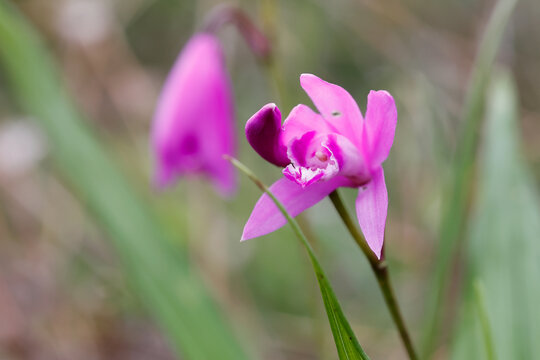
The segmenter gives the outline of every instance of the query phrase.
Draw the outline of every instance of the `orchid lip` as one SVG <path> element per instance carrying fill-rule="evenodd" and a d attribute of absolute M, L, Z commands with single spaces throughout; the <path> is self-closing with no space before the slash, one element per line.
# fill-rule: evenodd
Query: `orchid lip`
<path fill-rule="evenodd" d="M 339 163 L 326 142 L 321 143 L 319 148 L 313 151 L 307 159 L 296 159 L 293 155 L 292 151 L 289 152 L 291 163 L 283 171 L 284 176 L 304 187 L 319 181 L 325 181 L 330 179 L 339 173 L 340 169 Z"/>

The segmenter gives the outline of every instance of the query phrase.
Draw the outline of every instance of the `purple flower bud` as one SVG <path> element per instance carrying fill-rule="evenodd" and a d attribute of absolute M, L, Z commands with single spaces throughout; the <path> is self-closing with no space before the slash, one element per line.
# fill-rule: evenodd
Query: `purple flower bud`
<path fill-rule="evenodd" d="M 154 184 L 160 188 L 173 184 L 178 177 L 186 175 L 202 175 L 210 179 L 218 191 L 223 195 L 229 195 L 235 190 L 235 175 L 233 167 L 229 162 L 223 159 L 224 154 L 235 156 L 234 123 L 234 106 L 230 83 L 225 66 L 223 50 L 217 38 L 209 33 L 201 33 L 193 36 L 182 51 L 167 78 L 159 99 L 153 120 L 151 144 L 155 159 Z"/>

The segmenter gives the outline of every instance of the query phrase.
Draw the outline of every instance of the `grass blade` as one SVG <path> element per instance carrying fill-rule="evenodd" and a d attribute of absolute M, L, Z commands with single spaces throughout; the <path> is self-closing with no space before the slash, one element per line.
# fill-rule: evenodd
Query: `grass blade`
<path fill-rule="evenodd" d="M 53 62 L 34 30 L 27 24 L 19 12 L 5 0 L 0 0 L 0 60 L 14 88 L 17 98 L 25 110 L 34 115 L 49 136 L 53 157 L 62 174 L 95 217 L 121 258 L 127 277 L 136 293 L 148 310 L 166 332 L 174 349 L 186 359 L 196 360 L 223 359 L 237 360 L 247 358 L 243 348 L 239 343 L 197 274 L 187 260 L 168 247 L 173 242 L 163 233 L 153 215 L 133 190 L 103 147 L 89 129 L 60 84 L 60 79 Z"/>
<path fill-rule="evenodd" d="M 484 340 L 486 355 L 487 360 L 496 360 L 495 349 L 492 336 L 492 332 L 490 323 L 486 308 L 485 292 L 483 284 L 479 279 L 476 279 L 473 284 L 474 290 L 474 294 L 476 309 L 480 323 Z"/>
<path fill-rule="evenodd" d="M 481 324 L 475 315 L 473 279 L 480 278 L 484 286 L 486 312 L 491 324 L 495 354 L 498 359 L 531 359 L 540 357 L 540 313 L 537 308 L 540 303 L 540 283 L 537 278 L 540 273 L 540 243 L 537 238 L 540 233 L 540 201 L 531 173 L 524 161 L 520 150 L 516 90 L 509 74 L 503 73 L 495 77 L 489 97 L 486 128 L 479 175 L 479 190 L 474 209 L 467 249 L 469 272 L 467 279 L 468 290 L 464 295 L 462 319 L 463 324 L 457 330 L 453 358 L 482 358 L 485 352 L 481 335 Z"/>
<path fill-rule="evenodd" d="M 234 158 L 227 157 L 237 168 L 245 174 L 265 193 L 270 197 L 285 217 L 293 229 L 295 234 L 302 243 L 308 253 L 316 275 L 334 339 L 339 357 L 339 359 L 369 359 L 358 342 L 354 333 L 351 328 L 349 323 L 343 312 L 335 294 L 312 248 L 295 219 L 291 217 L 278 199 L 270 192 L 269 188 L 260 181 L 251 170 Z"/>
<path fill-rule="evenodd" d="M 460 244 L 466 225 L 466 220 L 469 214 L 469 202 L 473 180 L 478 136 L 485 105 L 485 96 L 490 74 L 508 22 L 518 0 L 499 0 L 496 4 L 485 30 L 478 50 L 465 104 L 463 116 L 463 126 L 454 161 L 451 179 L 441 223 L 438 248 L 434 263 L 435 267 L 427 307 L 423 346 L 423 358 L 427 358 L 433 351 L 440 333 L 441 318 L 446 314 L 443 310 L 445 294 L 448 288 L 450 269 L 452 265 L 452 260 Z"/>

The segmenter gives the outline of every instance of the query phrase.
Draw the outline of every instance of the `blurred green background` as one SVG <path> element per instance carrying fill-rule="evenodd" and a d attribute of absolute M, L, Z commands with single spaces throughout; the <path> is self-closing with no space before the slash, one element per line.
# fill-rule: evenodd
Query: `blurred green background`
<path fill-rule="evenodd" d="M 186 178 L 171 190 L 156 193 L 150 186 L 152 162 L 147 141 L 152 114 L 163 80 L 181 48 L 217 1 L 149 0 L 1 0 L 0 11 L 0 359 L 334 359 L 337 355 L 309 260 L 288 227 L 262 238 L 240 244 L 242 228 L 260 192 L 241 176 L 237 197 L 222 201 L 205 182 Z M 260 159 L 248 146 L 242 131 L 245 121 L 264 104 L 275 101 L 285 115 L 296 103 L 312 104 L 298 84 L 299 73 L 310 72 L 348 89 L 363 110 L 369 89 L 388 89 L 396 99 L 399 117 L 395 143 L 385 167 L 390 203 L 385 248 L 396 293 L 416 346 L 427 359 L 532 359 L 540 357 L 540 215 L 538 189 L 540 177 L 540 6 L 537 0 L 507 1 L 486 1 L 261 0 L 236 2 L 273 40 L 276 72 L 271 75 L 258 63 L 232 25 L 221 32 L 235 94 L 240 159 L 269 184 L 281 176 L 279 170 Z M 326 270 L 359 341 L 372 359 L 403 359 L 407 358 L 367 263 L 328 200 L 308 211 L 302 222 Z M 342 189 L 351 210 L 356 192 Z M 279 95 L 275 90 L 276 75 L 283 84 Z"/>

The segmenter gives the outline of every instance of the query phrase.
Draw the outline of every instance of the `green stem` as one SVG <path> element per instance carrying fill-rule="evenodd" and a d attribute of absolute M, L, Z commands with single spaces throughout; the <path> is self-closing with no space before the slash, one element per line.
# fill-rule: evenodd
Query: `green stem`
<path fill-rule="evenodd" d="M 384 258 L 378 259 L 368 245 L 365 239 L 356 226 L 356 222 L 353 221 L 337 190 L 335 190 L 329 196 L 333 204 L 353 238 L 367 258 L 376 277 L 379 286 L 383 294 L 384 299 L 393 320 L 398 330 L 400 336 L 410 359 L 414 360 L 418 359 L 395 296 L 390 280 L 387 264 Z"/>

